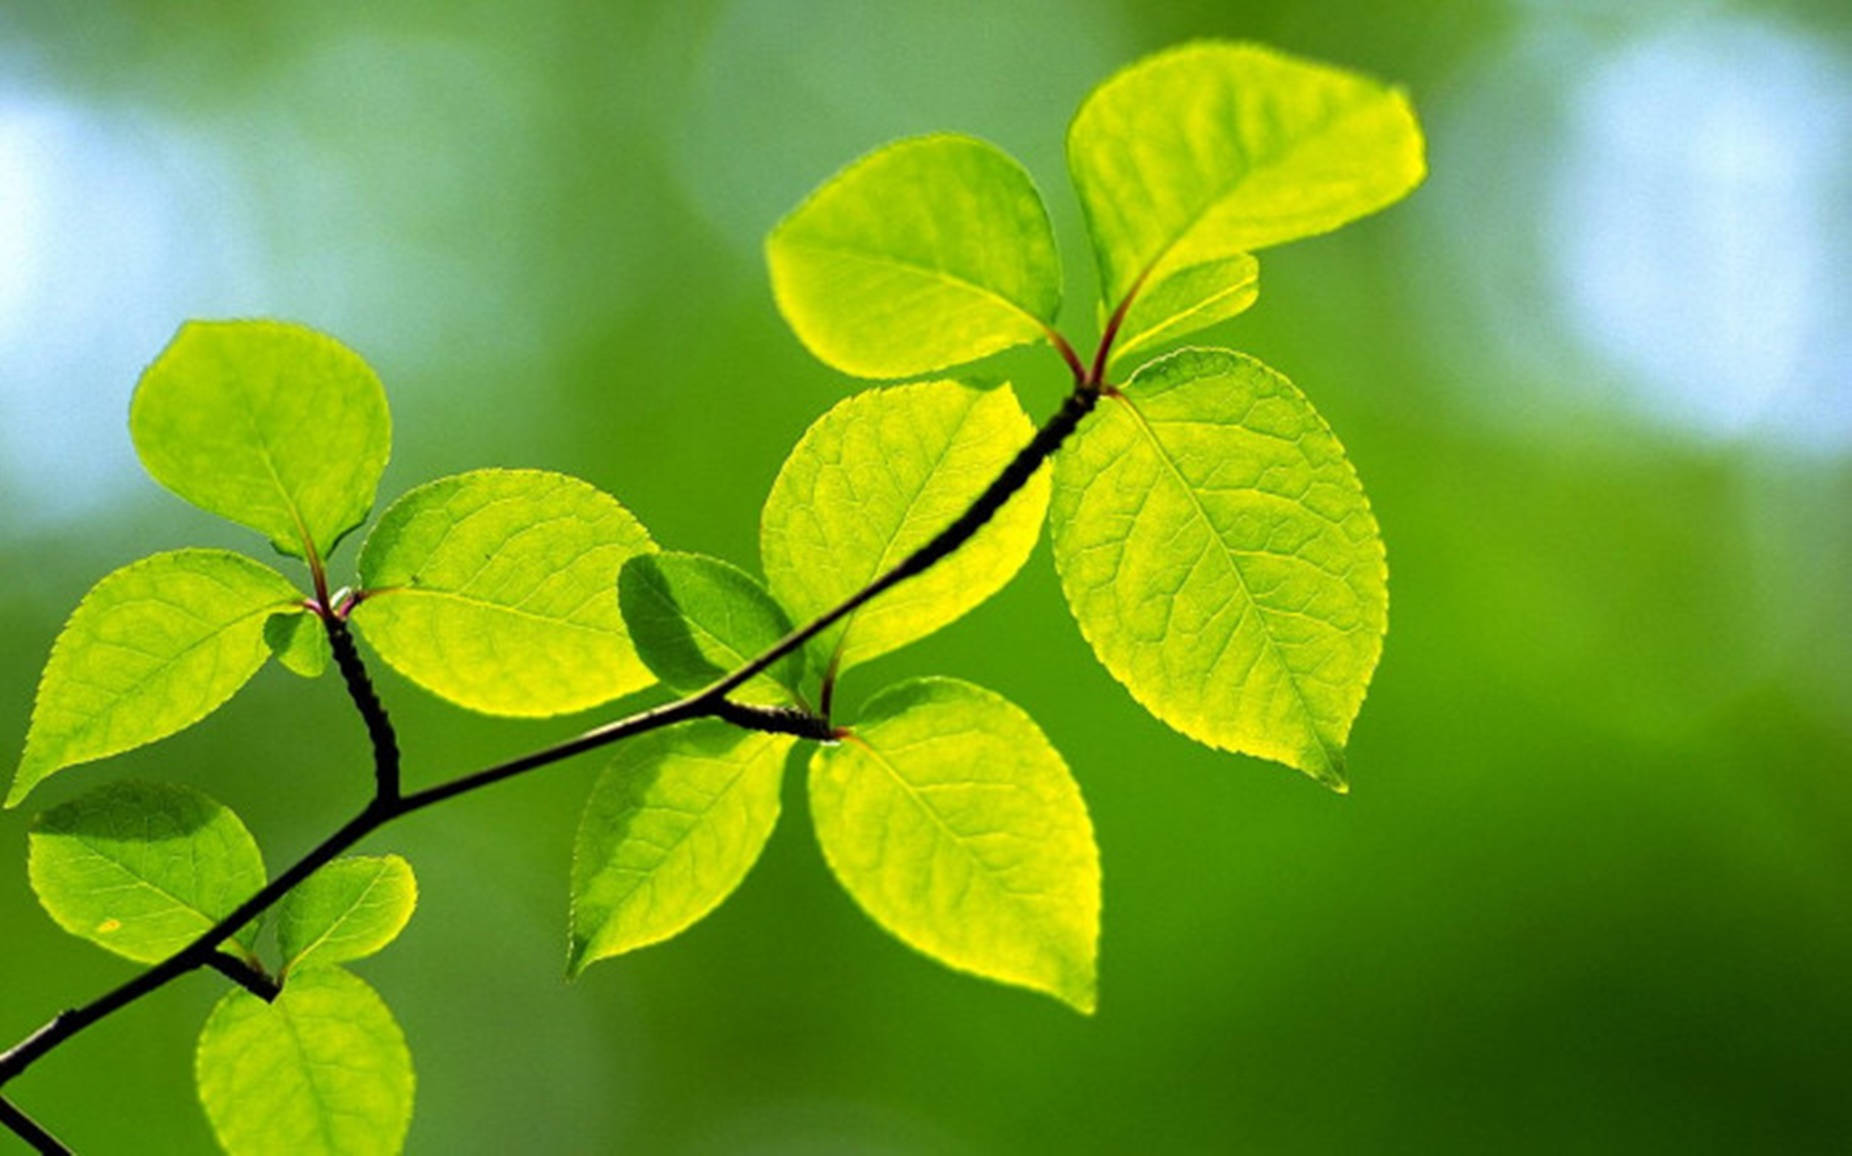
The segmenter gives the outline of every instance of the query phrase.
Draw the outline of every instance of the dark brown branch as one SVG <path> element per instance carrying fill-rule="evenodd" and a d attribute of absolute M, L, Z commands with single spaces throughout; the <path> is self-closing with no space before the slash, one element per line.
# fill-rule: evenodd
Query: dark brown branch
<path fill-rule="evenodd" d="M 43 1156 L 72 1156 L 71 1150 L 4 1097 L 0 1097 L 0 1122 L 24 1140 Z"/>
<path fill-rule="evenodd" d="M 207 958 L 206 965 L 267 1003 L 273 1002 L 281 993 L 281 986 L 260 968 L 238 957 L 223 951 L 215 951 Z"/>
<path fill-rule="evenodd" d="M 330 611 L 321 614 L 335 660 L 349 694 L 364 722 L 374 754 L 376 794 L 379 799 L 397 800 L 401 792 L 400 755 L 395 732 L 388 715 L 374 688 L 347 622 L 341 614 Z"/>
<path fill-rule="evenodd" d="M 1082 386 L 1070 394 L 1056 414 L 1043 425 L 1032 439 L 959 517 L 938 534 L 857 593 L 792 633 L 758 657 L 698 694 L 695 699 L 724 696 L 743 685 L 879 595 L 930 568 L 968 541 L 1033 475 L 1098 403 L 1098 391 Z"/>
<path fill-rule="evenodd" d="M 373 742 L 377 792 L 366 808 L 185 948 L 88 1004 L 63 1012 L 0 1057 L 0 1087 L 77 1033 L 184 974 L 205 966 L 225 971 L 219 946 L 302 882 L 372 832 L 394 820 L 446 800 L 638 734 L 700 717 L 718 717 L 739 726 L 824 740 L 834 737 L 826 720 L 786 708 L 745 706 L 726 696 L 883 592 L 932 567 L 973 537 L 1033 475 L 1097 404 L 1098 390 L 1082 382 L 1032 439 L 964 512 L 935 537 L 849 599 L 789 635 L 738 670 L 701 691 L 608 724 L 554 746 L 404 796 L 399 791 L 399 755 L 395 737 L 342 616 L 321 604 L 335 658 Z M 44 1135 L 22 1114 L 10 1109 L 0 1120 L 21 1136 Z"/>

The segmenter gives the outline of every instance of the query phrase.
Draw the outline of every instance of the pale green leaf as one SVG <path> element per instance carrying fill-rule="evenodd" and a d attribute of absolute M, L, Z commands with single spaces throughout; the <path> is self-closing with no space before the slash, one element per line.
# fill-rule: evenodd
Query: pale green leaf
<path fill-rule="evenodd" d="M 261 666 L 269 652 L 264 635 L 269 615 L 303 600 L 296 588 L 279 574 L 243 556 L 220 550 L 189 549 L 154 555 L 107 575 L 87 594 L 60 632 L 41 678 L 26 745 L 5 805 L 17 806 L 40 781 L 63 768 L 98 759 L 164 738 L 201 720 L 228 700 Z"/>
<path fill-rule="evenodd" d="M 628 629 L 643 661 L 663 684 L 682 693 L 699 690 L 742 666 L 789 633 L 793 626 L 783 610 L 752 576 L 724 561 L 697 554 L 667 552 L 636 556 L 626 563 L 619 579 L 620 606 Z M 805 653 L 799 649 L 734 692 L 732 698 L 752 703 L 787 703 L 799 700 Z"/>
<path fill-rule="evenodd" d="M 574 845 L 569 970 L 576 975 L 593 962 L 668 939 L 706 916 L 742 883 L 773 830 L 780 811 L 780 782 L 785 759 L 795 740 L 788 736 L 741 730 L 715 720 L 702 720 L 643 735 L 624 744 L 589 798 Z"/>
<path fill-rule="evenodd" d="M 186 947 L 265 885 L 266 875 L 260 852 L 246 828 L 230 810 L 194 789 L 173 785 L 122 781 L 98 789 L 40 815 L 29 835 L 28 878 L 43 907 L 63 929 L 138 963 L 155 963 Z M 253 933 L 248 928 L 234 939 L 248 955 Z"/>
<path fill-rule="evenodd" d="M 812 814 L 824 855 L 839 880 L 870 916 L 909 945 L 954 968 L 1051 994 L 1086 1014 L 1095 1009 L 1101 875 L 1092 827 L 1078 786 L 1045 736 L 1020 709 L 993 693 L 965 682 L 938 678 L 903 682 L 874 697 L 845 741 L 816 750 L 809 778 Z"/>
<path fill-rule="evenodd" d="M 1344 745 L 1381 652 L 1388 608 L 1384 551 L 1375 519 L 1344 450 L 1306 399 L 1285 378 L 1245 355 L 1219 350 L 1182 350 L 1147 366 L 1121 391 L 1102 400 L 1098 412 L 1057 455 L 1051 526 L 1062 586 L 1083 632 L 1106 667 L 1159 719 L 1205 744 L 1284 762 L 1342 790 Z"/>
<path fill-rule="evenodd" d="M 301 325 L 271 321 L 188 322 L 144 374 L 135 392 L 130 413 L 131 436 L 143 464 L 155 479 L 197 506 L 267 535 L 279 552 L 326 557 L 341 537 L 367 517 L 390 450 L 390 419 L 381 382 L 359 356 L 335 340 Z"/>
<path fill-rule="evenodd" d="M 408 923 L 417 903 L 417 886 L 410 863 L 398 855 L 377 857 L 347 857 L 330 862 L 289 893 L 276 909 L 277 936 L 285 973 L 359 959 L 374 954 L 392 942 Z"/>
<path fill-rule="evenodd" d="M 1115 363 L 1130 355 L 1167 342 L 1243 312 L 1258 299 L 1259 263 L 1249 254 L 1238 254 L 1222 258 L 1213 258 L 1155 279 L 1138 292 L 1123 318 L 1111 355 Z"/>
<path fill-rule="evenodd" d="M 894 142 L 858 160 L 823 185 L 773 230 L 766 245 L 774 295 L 788 323 L 813 354 L 837 369 L 863 377 L 911 377 L 967 362 L 1015 345 L 1045 339 L 1060 305 L 1061 273 L 1046 209 L 1026 171 L 996 146 L 964 136 L 936 135 Z"/>
<path fill-rule="evenodd" d="M 953 522 L 1032 438 L 1035 430 L 1007 385 L 986 391 L 948 380 L 871 390 L 842 401 L 811 426 L 785 463 L 767 499 L 761 522 L 761 557 L 772 593 L 797 621 L 807 621 L 858 591 Z M 1000 590 L 1026 561 L 1038 537 L 1050 490 L 1046 472 L 1038 472 L 996 516 L 958 551 L 920 576 L 911 578 L 819 636 L 814 645 L 822 665 L 845 669 L 920 638 L 955 620 Z"/>
<path fill-rule="evenodd" d="M 466 708 L 502 716 L 547 716 L 585 709 L 647 686 L 653 680 L 631 645 L 618 605 L 616 579 L 626 559 L 655 549 L 646 531 L 617 500 L 579 479 L 537 470 L 481 470 L 436 481 L 405 494 L 385 512 L 362 549 L 359 568 L 365 595 L 350 618 L 386 661 L 412 681 Z"/>
<path fill-rule="evenodd" d="M 283 667 L 305 678 L 316 678 L 324 673 L 332 658 L 331 646 L 322 622 L 317 614 L 306 609 L 294 609 L 273 614 L 265 621 L 264 638 L 271 652 Z"/>
<path fill-rule="evenodd" d="M 1082 204 L 1101 273 L 1103 313 L 1135 293 L 1119 354 L 1181 335 L 1238 313 L 1254 300 L 1252 250 L 1330 230 L 1395 202 L 1426 174 L 1421 133 L 1405 94 L 1361 75 L 1296 58 L 1255 44 L 1206 41 L 1181 46 L 1138 62 L 1102 84 L 1084 103 L 1068 133 L 1069 166 Z"/>
<path fill-rule="evenodd" d="M 232 989 L 215 1007 L 201 1033 L 194 1063 L 199 1096 L 221 1146 L 232 1156 L 392 1156 L 402 1150 L 412 1114 L 415 1078 L 405 1037 L 387 1006 L 369 986 L 341 968 L 314 968 L 290 977 L 277 1000 L 268 1004 L 243 989 Z"/>

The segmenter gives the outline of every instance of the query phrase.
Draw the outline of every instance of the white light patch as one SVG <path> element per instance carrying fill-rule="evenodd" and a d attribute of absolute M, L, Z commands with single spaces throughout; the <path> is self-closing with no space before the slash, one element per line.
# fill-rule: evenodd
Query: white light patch
<path fill-rule="evenodd" d="M 215 302 L 245 299 L 249 277 L 235 205 L 217 164 L 188 138 L 147 120 L 28 95 L 0 93 L 0 482 L 8 493 L 0 517 L 0 534 L 9 536 L 101 512 L 122 498 L 138 471 L 126 432 L 127 402 L 140 370 L 190 312 L 211 312 Z"/>
<path fill-rule="evenodd" d="M 1547 210 L 1548 261 L 1556 295 L 1571 331 L 1590 352 L 1619 371 L 1617 378 L 1646 416 L 1700 436 L 1832 451 L 1852 442 L 1852 235 L 1845 209 L 1852 199 L 1846 148 L 1852 137 L 1852 85 L 1837 60 L 1772 26 L 1708 21 L 1640 39 L 1595 66 L 1573 95 Z"/>

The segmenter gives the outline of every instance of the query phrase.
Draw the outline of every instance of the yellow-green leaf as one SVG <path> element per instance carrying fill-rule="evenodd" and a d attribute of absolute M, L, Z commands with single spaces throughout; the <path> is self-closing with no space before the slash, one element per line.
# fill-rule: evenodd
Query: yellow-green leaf
<path fill-rule="evenodd" d="M 365 593 L 351 620 L 390 665 L 419 685 L 466 708 L 497 715 L 546 716 L 586 709 L 647 686 L 653 680 L 633 648 L 619 609 L 615 582 L 627 559 L 655 548 L 643 526 L 615 499 L 575 477 L 535 470 L 481 470 L 436 481 L 405 494 L 383 515 L 362 549 L 359 569 Z"/>
<path fill-rule="evenodd" d="M 641 658 L 663 684 L 682 693 L 702 689 L 745 664 L 787 635 L 793 627 L 786 613 L 751 575 L 719 559 L 690 553 L 666 552 L 636 556 L 626 563 L 619 579 L 620 608 Z M 800 698 L 805 652 L 799 649 L 733 692 L 731 697 L 751 703 L 792 703 Z"/>
<path fill-rule="evenodd" d="M 817 835 L 833 873 L 870 916 L 906 943 L 953 968 L 1051 994 L 1086 1014 L 1095 1008 L 1101 877 L 1097 850 L 1082 794 L 1059 755 L 1027 715 L 998 695 L 968 683 L 940 678 L 903 682 L 874 697 L 844 742 L 820 748 L 812 758 L 809 787 Z"/>
<path fill-rule="evenodd" d="M 1182 350 L 1143 368 L 1121 392 L 1102 399 L 1098 412 L 1057 455 L 1051 523 L 1055 557 L 1069 604 L 1098 657 L 1147 709 L 1180 732 L 1212 746 L 1281 761 L 1342 790 L 1344 745 L 1379 657 L 1387 616 L 1386 566 L 1378 527 L 1345 451 L 1307 400 L 1284 378 L 1250 357 L 1221 350 Z"/>
<path fill-rule="evenodd" d="M 313 679 L 324 673 L 332 658 L 331 646 L 321 619 L 315 612 L 300 607 L 271 614 L 264 625 L 264 638 L 272 653 L 283 667 L 300 676 Z"/>
<path fill-rule="evenodd" d="M 339 342 L 304 326 L 272 321 L 188 322 L 144 374 L 136 390 L 130 412 L 131 436 L 144 466 L 155 479 L 195 505 L 265 534 L 279 551 L 298 557 L 311 551 L 325 558 L 343 535 L 367 517 L 390 451 L 390 421 L 383 387 L 366 362 Z"/>
<path fill-rule="evenodd" d="M 774 295 L 788 323 L 813 354 L 837 369 L 863 377 L 904 377 L 928 373 L 1046 337 L 1060 305 L 1061 272 L 1046 209 L 1027 173 L 1007 154 L 985 142 L 961 135 L 936 135 L 894 142 L 858 160 L 823 185 L 773 230 L 766 245 Z"/>
<path fill-rule="evenodd" d="M 25 749 L 5 805 L 17 806 L 40 781 L 63 768 L 111 755 L 164 738 L 201 720 L 228 700 L 261 666 L 269 652 L 265 639 L 266 620 L 275 612 L 300 602 L 303 597 L 285 577 L 241 555 L 219 550 L 189 549 L 155 555 L 108 574 L 87 594 L 61 630 L 41 679 Z"/>
<path fill-rule="evenodd" d="M 392 942 L 408 923 L 417 903 L 417 886 L 410 863 L 398 855 L 375 857 L 347 857 L 330 862 L 289 893 L 276 908 L 277 936 L 285 973 L 359 959 L 374 954 Z"/>
<path fill-rule="evenodd" d="M 243 989 L 232 989 L 215 1007 L 201 1033 L 194 1063 L 200 1098 L 220 1145 L 232 1156 L 392 1156 L 402 1150 L 412 1114 L 415 1078 L 404 1035 L 386 1005 L 369 986 L 341 968 L 314 968 L 290 977 L 277 1000 L 268 1004 Z"/>
<path fill-rule="evenodd" d="M 1166 51 L 1132 65 L 1103 84 L 1085 101 L 1068 133 L 1069 165 L 1086 218 L 1101 272 L 1102 315 L 1137 293 L 1126 319 L 1119 355 L 1187 333 L 1236 314 L 1254 300 L 1252 250 L 1327 231 L 1397 201 L 1426 174 L 1421 133 L 1405 94 L 1369 78 L 1246 43 L 1203 41 Z"/>
<path fill-rule="evenodd" d="M 264 886 L 267 877 L 261 855 L 248 830 L 229 809 L 190 787 L 124 781 L 107 785 L 40 815 L 29 835 L 28 875 L 34 891 L 47 912 L 63 929 L 138 963 L 155 963 L 186 947 Z M 233 939 L 248 954 L 254 933 L 248 928 Z"/>
<path fill-rule="evenodd" d="M 843 601 L 952 523 L 1033 436 L 1035 430 L 1007 385 L 984 391 L 951 380 L 874 389 L 842 401 L 811 426 L 785 463 L 767 499 L 761 522 L 761 557 L 772 593 L 797 621 L 805 621 Z M 1048 477 L 1041 471 L 965 546 L 928 571 L 898 586 L 823 634 L 814 643 L 820 665 L 845 669 L 931 633 L 970 611 L 1005 585 L 1032 552 L 1048 499 Z"/>
<path fill-rule="evenodd" d="M 741 730 L 715 720 L 700 720 L 640 736 L 622 745 L 589 798 L 574 845 L 569 970 L 576 975 L 591 963 L 671 938 L 707 915 L 740 885 L 759 855 L 779 816 L 782 769 L 794 738 Z"/>

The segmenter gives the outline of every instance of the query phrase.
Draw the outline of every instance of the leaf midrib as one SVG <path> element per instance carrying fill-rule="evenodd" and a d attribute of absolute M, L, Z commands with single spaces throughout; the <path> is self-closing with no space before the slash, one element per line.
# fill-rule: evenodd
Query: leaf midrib
<path fill-rule="evenodd" d="M 281 600 L 247 612 L 225 622 L 171 655 L 142 677 L 136 690 L 140 689 L 196 650 L 216 640 L 237 626 L 256 616 L 275 613 L 293 604 L 287 600 Z M 102 711 L 87 718 L 75 729 L 65 732 L 63 738 L 66 746 L 77 740 L 89 737 L 102 720 L 120 710 L 123 702 L 131 696 L 128 692 L 116 695 L 116 701 Z"/>
<path fill-rule="evenodd" d="M 373 878 L 366 883 L 358 897 L 333 919 L 322 933 L 285 963 L 286 971 L 310 956 L 333 936 L 335 932 L 359 910 L 378 887 L 390 870 L 390 865 L 382 863 L 376 870 Z"/>
<path fill-rule="evenodd" d="M 942 268 L 877 252 L 800 238 L 786 237 L 783 242 L 791 247 L 898 269 L 923 276 L 1000 304 L 1013 313 L 1027 319 L 1045 333 L 1050 323 L 1034 313 L 1024 305 L 989 287 Z"/>
<path fill-rule="evenodd" d="M 1130 297 L 1218 206 L 1231 198 L 1263 168 L 1276 168 L 1310 145 L 1314 140 L 1361 111 L 1363 104 L 1352 104 L 1326 117 L 1304 133 L 1290 148 L 1267 155 L 1263 164 L 1251 165 L 1230 182 L 1220 188 L 1200 206 L 1174 235 L 1142 268 L 1129 284 L 1124 296 Z"/>
<path fill-rule="evenodd" d="M 1220 547 L 1225 561 L 1236 578 L 1242 593 L 1261 620 L 1261 634 L 1275 663 L 1284 674 L 1329 770 L 1334 770 L 1337 764 L 1293 670 L 1282 654 L 1267 617 L 1269 611 L 1254 596 L 1232 546 L 1203 506 L 1194 489 L 1135 403 L 1122 391 L 1111 395 L 1122 404 L 1188 500 L 1194 512 Z"/>
<path fill-rule="evenodd" d="M 996 871 L 976 853 L 969 843 L 969 839 L 955 830 L 921 794 L 920 789 L 910 782 L 890 760 L 869 740 L 852 736 L 849 741 L 870 755 L 903 789 L 907 798 L 935 824 L 995 888 L 1005 896 L 1010 906 L 1027 915 L 1031 924 L 1042 925 L 1041 913 L 1022 901 L 1025 893 L 1001 882 Z M 1013 781 L 995 784 L 1018 790 L 1023 789 Z"/>
<path fill-rule="evenodd" d="M 492 601 L 458 591 L 419 586 L 400 586 L 384 588 L 369 592 L 367 603 L 382 601 L 389 596 L 400 599 L 410 596 L 456 601 L 478 608 L 504 613 L 536 622 L 614 637 L 623 637 L 623 630 L 548 615 L 516 606 Z"/>

